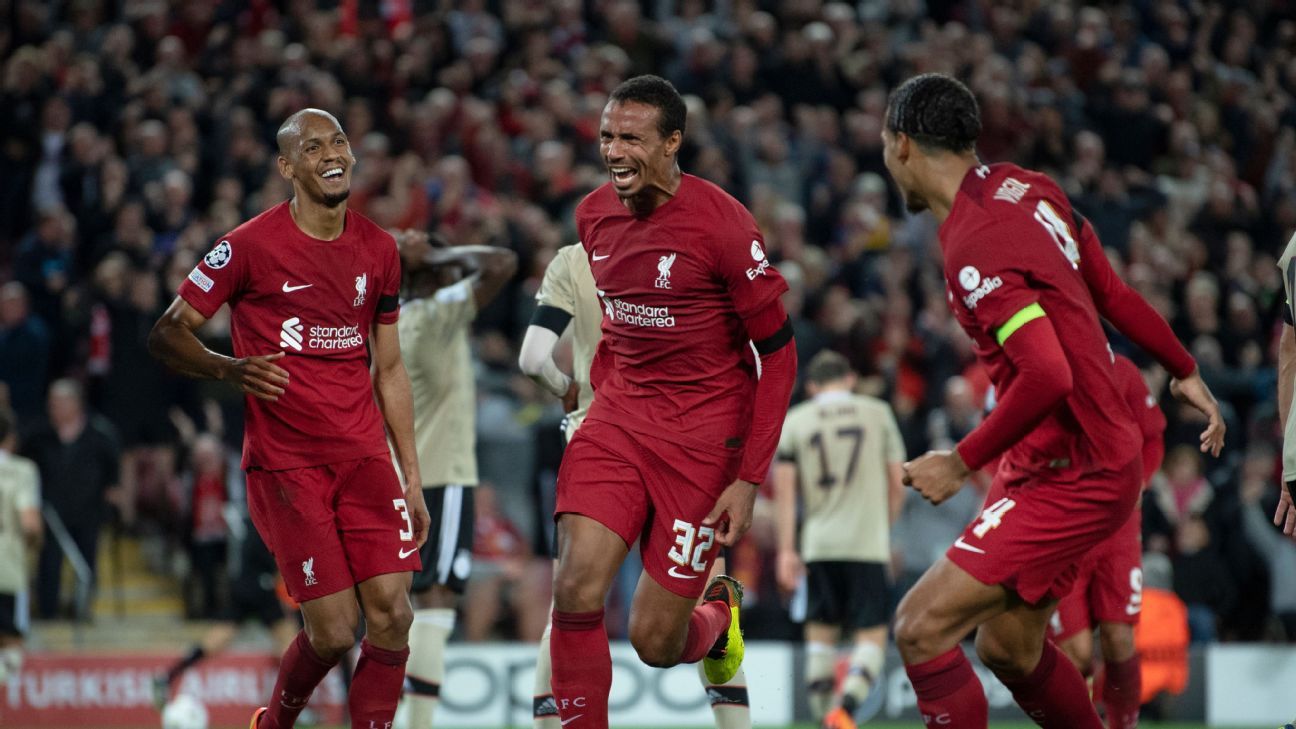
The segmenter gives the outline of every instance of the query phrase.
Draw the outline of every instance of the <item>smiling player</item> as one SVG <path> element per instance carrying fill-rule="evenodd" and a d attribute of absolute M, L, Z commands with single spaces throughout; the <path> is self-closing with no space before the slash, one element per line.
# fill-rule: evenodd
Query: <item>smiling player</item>
<path fill-rule="evenodd" d="M 291 596 L 300 604 L 306 627 L 284 654 L 270 705 L 253 714 L 252 729 L 291 728 L 316 686 L 352 645 L 362 607 L 367 628 L 349 697 L 352 727 L 389 727 L 403 681 L 412 611 L 407 593 L 429 525 L 414 446 L 410 383 L 401 358 L 397 329 L 400 264 L 394 239 L 368 219 L 346 208 L 354 157 L 347 136 L 331 113 L 307 108 L 290 116 L 278 130 L 279 173 L 293 185 L 293 196 L 226 234 L 180 285 L 179 294 L 149 334 L 149 350 L 169 366 L 187 376 L 224 380 L 245 392 L 246 420 L 243 465 L 247 472 L 248 507 L 255 526 L 274 555 Z M 209 351 L 194 334 L 225 302 L 231 306 L 234 358 Z M 384 425 L 390 434 L 408 487 L 403 492 L 389 456 Z"/>

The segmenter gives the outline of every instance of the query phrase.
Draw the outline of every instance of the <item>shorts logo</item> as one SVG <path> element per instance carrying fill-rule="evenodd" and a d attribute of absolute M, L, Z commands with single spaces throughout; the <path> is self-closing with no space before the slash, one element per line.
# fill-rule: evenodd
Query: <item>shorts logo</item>
<path fill-rule="evenodd" d="M 668 570 L 668 574 L 673 577 L 680 579 L 697 579 L 699 575 L 695 574 L 687 574 L 676 572 L 680 568 L 677 566 L 673 566 Z"/>
<path fill-rule="evenodd" d="M 671 277 L 671 268 L 677 257 L 677 253 L 672 253 L 668 256 L 661 256 L 658 263 L 658 267 L 659 275 L 655 282 L 656 288 L 667 289 L 671 289 L 670 275 Z"/>
<path fill-rule="evenodd" d="M 977 288 L 981 280 L 981 275 L 978 269 L 972 266 L 964 266 L 959 273 L 959 279 L 960 283 L 966 290 L 971 291 Z"/>
<path fill-rule="evenodd" d="M 756 276 L 765 276 L 770 263 L 760 245 L 758 240 L 753 239 L 751 245 L 751 256 L 757 263 L 756 267 L 746 269 L 745 273 L 749 281 L 754 280 Z"/>
<path fill-rule="evenodd" d="M 225 267 L 230 261 L 232 257 L 232 247 L 228 240 L 222 240 L 204 257 L 204 261 L 211 269 L 219 269 Z"/>
<path fill-rule="evenodd" d="M 365 300 L 367 287 L 367 272 L 355 278 L 355 287 L 357 295 L 353 302 L 353 307 L 358 307 L 363 305 Z"/>
<path fill-rule="evenodd" d="M 311 557 L 302 562 L 302 567 L 305 578 L 304 582 L 305 586 L 313 586 L 317 584 L 317 580 L 313 570 L 314 557 Z"/>
<path fill-rule="evenodd" d="M 214 281 L 196 267 L 189 273 L 187 278 L 205 292 L 210 292 L 214 285 Z"/>
<path fill-rule="evenodd" d="M 953 544 L 953 547 L 959 549 L 982 555 L 987 554 L 984 549 L 974 546 L 968 543 L 960 535 Z"/>
<path fill-rule="evenodd" d="M 281 347 L 288 347 L 301 352 L 303 348 L 302 344 L 303 338 L 302 332 L 303 326 L 298 317 L 293 317 L 284 321 L 281 326 L 281 335 L 279 343 Z"/>

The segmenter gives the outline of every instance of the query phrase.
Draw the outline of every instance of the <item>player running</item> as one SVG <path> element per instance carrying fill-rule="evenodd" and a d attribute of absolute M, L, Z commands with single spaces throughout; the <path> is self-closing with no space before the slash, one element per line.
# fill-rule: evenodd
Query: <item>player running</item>
<path fill-rule="evenodd" d="M 590 366 L 601 335 L 602 311 L 600 307 L 588 258 L 580 244 L 560 248 L 547 266 L 537 297 L 538 305 L 523 340 L 519 356 L 519 368 L 549 392 L 562 399 L 567 415 L 563 422 L 564 442 L 570 442 L 594 399 L 589 380 Z M 745 674 L 740 665 L 732 679 L 720 685 L 712 685 L 699 663 L 699 674 L 711 704 L 717 729 L 750 729 L 750 707 Z M 533 704 L 534 729 L 560 729 L 560 720 L 551 687 L 550 625 L 546 626 L 538 649 Z M 573 375 L 568 377 L 553 360 L 554 349 L 570 323 L 572 327 L 572 355 Z M 722 553 L 713 562 L 710 577 L 724 573 L 725 559 Z"/>
<path fill-rule="evenodd" d="M 738 619 L 742 587 L 724 575 L 703 587 L 717 548 L 732 544 L 749 528 L 757 483 L 763 480 L 774 452 L 796 370 L 791 327 L 778 297 L 788 288 L 767 257 L 752 214 L 716 186 L 680 171 L 677 159 L 685 127 L 685 103 L 669 81 L 642 75 L 617 86 L 602 114 L 599 149 L 612 179 L 585 198 L 577 208 L 576 222 L 604 311 L 603 334 L 590 374 L 597 395 L 584 422 L 567 448 L 558 477 L 556 510 L 558 551 L 551 636 L 552 686 L 562 724 L 569 729 L 606 729 L 612 668 L 602 609 L 608 589 L 630 546 L 638 539 L 644 567 L 631 607 L 630 638 L 642 661 L 660 668 L 702 660 L 711 683 L 728 682 L 741 664 L 742 640 Z"/>
<path fill-rule="evenodd" d="M 1218 456 L 1226 430 L 1216 403 L 1191 358 L 1156 311 L 1114 274 L 1091 226 L 1073 211 L 1065 195 L 1049 177 L 1009 164 L 983 165 L 974 149 L 981 126 L 977 102 L 963 83 L 942 74 L 922 74 L 903 83 L 889 99 L 882 138 L 885 163 L 911 212 L 930 209 L 938 220 L 949 304 L 997 388 L 999 406 L 951 451 L 929 452 L 905 466 L 906 482 L 935 504 L 955 494 L 970 473 L 1003 453 L 982 514 L 904 597 L 897 614 L 896 639 L 926 724 L 974 729 L 987 726 L 987 698 L 958 642 L 975 627 L 977 655 L 1010 690 L 1018 704 L 1041 727 L 1098 729 L 1102 727 L 1079 672 L 1044 635 L 1057 600 L 1071 589 L 1079 560 L 1127 521 L 1142 489 L 1141 434 L 1119 388 L 1101 317 L 1151 354 L 1172 374 L 1171 392 L 1206 413 L 1210 422 L 1201 436 L 1201 449 Z"/>
<path fill-rule="evenodd" d="M 857 378 L 844 356 L 827 349 L 813 357 L 807 369 L 807 390 L 811 398 L 789 410 L 779 445 L 774 475 L 777 508 L 778 580 L 783 590 L 792 591 L 805 577 L 808 602 L 805 625 L 807 694 L 812 714 L 827 729 L 855 729 L 855 715 L 882 674 L 887 636 L 889 583 L 886 573 L 891 552 L 889 534 L 903 507 L 902 465 L 906 456 L 899 428 L 887 402 L 853 393 Z M 840 695 L 834 698 L 838 645 L 844 628 L 854 644 Z M 797 543 L 797 494 L 803 507 L 799 549 Z"/>
<path fill-rule="evenodd" d="M 246 424 L 243 458 L 249 510 L 256 528 L 273 553 L 290 594 L 300 605 L 306 626 L 283 656 L 270 705 L 254 713 L 251 728 L 291 728 L 316 686 L 354 643 L 361 608 L 367 625 L 348 700 L 353 729 L 371 729 L 391 722 L 402 686 L 412 612 L 407 592 L 429 524 L 414 445 L 410 384 L 401 357 L 397 327 L 401 267 L 393 237 L 346 205 L 355 158 L 346 134 L 331 113 L 306 108 L 290 116 L 277 131 L 279 173 L 293 185 L 293 196 L 226 234 L 189 275 L 149 336 L 149 350 L 171 368 L 189 376 L 225 380 L 245 392 Z M 209 351 L 194 334 L 225 302 L 231 306 L 234 358 Z M 389 433 L 407 486 L 402 490 L 386 443 Z"/>

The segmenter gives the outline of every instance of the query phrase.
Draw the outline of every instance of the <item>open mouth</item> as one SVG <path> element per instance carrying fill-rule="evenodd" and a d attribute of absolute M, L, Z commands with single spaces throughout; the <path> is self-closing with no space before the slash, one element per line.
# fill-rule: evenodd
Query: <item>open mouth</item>
<path fill-rule="evenodd" d="M 638 175 L 637 170 L 631 167 L 619 166 L 611 166 L 609 169 L 614 184 L 620 187 L 625 187 L 632 183 Z"/>
<path fill-rule="evenodd" d="M 335 167 L 325 170 L 320 176 L 326 180 L 334 181 L 342 179 L 344 172 L 343 167 Z"/>

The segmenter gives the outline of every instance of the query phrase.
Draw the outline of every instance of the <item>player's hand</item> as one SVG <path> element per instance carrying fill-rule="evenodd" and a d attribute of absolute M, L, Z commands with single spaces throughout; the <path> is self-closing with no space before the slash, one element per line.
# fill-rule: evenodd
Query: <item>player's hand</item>
<path fill-rule="evenodd" d="M 716 541 L 722 546 L 733 546 L 751 526 L 757 488 L 756 484 L 739 479 L 726 488 L 707 517 L 703 521 L 703 526 L 716 526 Z"/>
<path fill-rule="evenodd" d="M 408 269 L 418 268 L 424 259 L 433 249 L 427 232 L 410 229 L 405 229 L 393 233 L 396 240 L 400 257 L 404 266 Z"/>
<path fill-rule="evenodd" d="M 918 458 L 904 464 L 904 484 L 913 488 L 932 504 L 940 504 L 957 493 L 971 473 L 959 454 L 951 449 L 942 451 L 930 451 Z"/>
<path fill-rule="evenodd" d="M 805 571 L 804 564 L 796 551 L 788 549 L 782 549 L 778 552 L 776 568 L 777 581 L 780 588 L 787 593 L 794 592 Z"/>
<path fill-rule="evenodd" d="M 1170 383 L 1171 394 L 1178 400 L 1194 407 L 1207 416 L 1208 423 L 1207 427 L 1200 436 L 1200 451 L 1217 457 L 1221 452 L 1224 442 L 1226 427 L 1221 414 L 1218 403 L 1200 375 L 1199 369 L 1184 379 L 1172 379 Z"/>
<path fill-rule="evenodd" d="M 570 413 L 577 409 L 580 389 L 576 381 L 572 380 L 567 390 L 562 397 L 561 400 L 564 412 Z"/>
<path fill-rule="evenodd" d="M 430 522 L 430 517 L 426 506 L 420 481 L 414 481 L 406 486 L 404 496 L 408 513 L 414 533 L 415 541 L 421 549 L 428 537 Z"/>
<path fill-rule="evenodd" d="M 285 356 L 283 351 L 272 354 L 251 356 L 232 360 L 222 374 L 222 379 L 230 382 L 244 393 L 263 400 L 274 402 L 283 394 L 289 382 L 289 372 L 273 363 Z"/>

